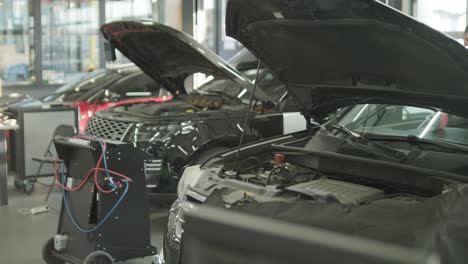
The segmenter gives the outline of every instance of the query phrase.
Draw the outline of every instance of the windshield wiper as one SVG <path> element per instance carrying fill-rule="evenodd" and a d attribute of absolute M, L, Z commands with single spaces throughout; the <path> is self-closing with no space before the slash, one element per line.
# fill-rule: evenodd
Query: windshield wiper
<path fill-rule="evenodd" d="M 369 140 L 382 140 L 397 141 L 408 142 L 409 144 L 421 146 L 422 145 L 431 145 L 439 147 L 443 149 L 461 152 L 468 153 L 468 146 L 443 141 L 435 140 L 431 140 L 422 138 L 412 135 L 406 136 L 408 137 L 400 136 L 377 135 L 371 134 L 366 134 L 365 137 Z"/>
<path fill-rule="evenodd" d="M 365 150 L 383 158 L 390 159 L 394 161 L 401 161 L 406 155 L 405 153 L 386 146 L 372 141 L 367 139 L 352 131 L 342 126 L 333 125 L 330 130 L 326 130 L 332 134 L 333 129 L 340 131 L 342 133 L 346 134 L 346 138 L 350 144 L 361 148 Z"/>

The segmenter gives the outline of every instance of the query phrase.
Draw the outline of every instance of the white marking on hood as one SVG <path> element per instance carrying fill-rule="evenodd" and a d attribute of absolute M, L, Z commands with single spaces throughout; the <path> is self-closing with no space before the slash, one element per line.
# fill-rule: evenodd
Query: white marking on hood
<path fill-rule="evenodd" d="M 237 97 L 240 98 L 247 92 L 247 89 L 243 89 L 239 94 Z"/>
<path fill-rule="evenodd" d="M 242 127 L 237 123 L 237 127 L 242 133 L 244 131 Z"/>
<path fill-rule="evenodd" d="M 188 154 L 181 146 L 177 145 L 177 147 L 180 151 L 186 155 L 188 155 Z"/>
<path fill-rule="evenodd" d="M 273 12 L 273 15 L 278 19 L 284 19 L 284 17 L 281 12 Z"/>

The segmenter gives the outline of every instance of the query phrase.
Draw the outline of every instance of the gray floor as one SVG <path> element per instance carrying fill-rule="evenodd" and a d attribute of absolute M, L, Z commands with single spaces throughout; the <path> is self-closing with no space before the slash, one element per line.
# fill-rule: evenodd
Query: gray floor
<path fill-rule="evenodd" d="M 30 264 L 43 263 L 41 256 L 41 249 L 44 242 L 55 234 L 57 228 L 58 218 L 58 211 L 61 201 L 61 195 L 57 187 L 49 200 L 48 205 L 53 209 L 46 213 L 35 215 L 26 215 L 19 213 L 20 209 L 26 208 L 27 209 L 41 205 L 45 205 L 44 201 L 48 187 L 37 184 L 34 192 L 30 197 L 14 188 L 12 184 L 14 178 L 10 177 L 8 189 L 9 199 L 9 205 L 0 207 L 0 263 L 17 264 Z M 162 235 L 167 217 L 168 209 L 159 207 L 151 207 L 151 232 L 152 244 L 159 249 L 162 243 Z M 151 258 L 146 258 L 124 262 L 126 263 L 151 263 Z M 47 183 L 48 179 L 41 179 L 41 182 Z"/>

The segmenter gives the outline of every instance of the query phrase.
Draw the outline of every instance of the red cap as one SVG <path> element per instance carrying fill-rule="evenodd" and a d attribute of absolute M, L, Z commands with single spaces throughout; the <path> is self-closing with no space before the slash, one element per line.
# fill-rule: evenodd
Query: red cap
<path fill-rule="evenodd" d="M 277 153 L 276 155 L 275 153 L 274 160 L 277 165 L 282 164 L 283 164 L 285 160 L 285 156 L 282 154 Z"/>

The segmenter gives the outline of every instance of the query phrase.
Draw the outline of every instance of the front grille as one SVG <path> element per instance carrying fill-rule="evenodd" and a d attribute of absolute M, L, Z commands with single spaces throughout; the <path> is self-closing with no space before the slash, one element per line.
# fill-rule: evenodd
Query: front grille
<path fill-rule="evenodd" d="M 122 141 L 127 131 L 131 125 L 131 123 L 127 122 L 114 121 L 112 120 L 102 118 L 97 116 L 93 116 L 89 121 L 86 128 L 86 133 L 92 135 L 108 140 Z"/>

